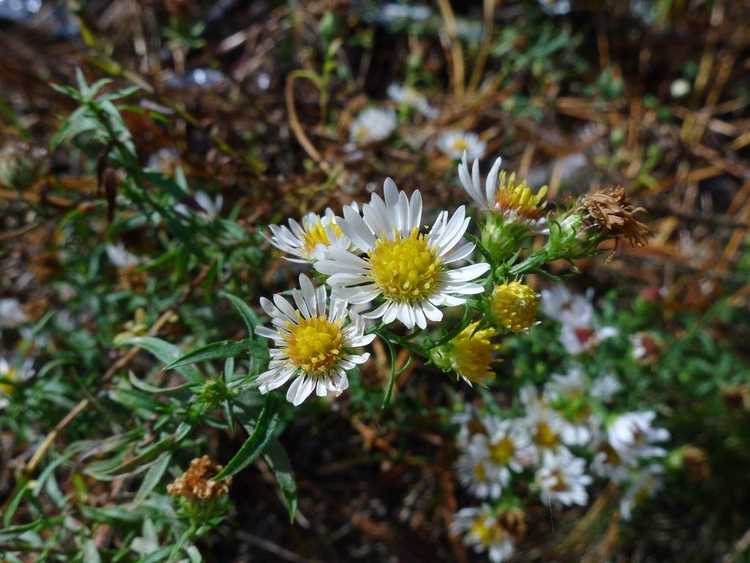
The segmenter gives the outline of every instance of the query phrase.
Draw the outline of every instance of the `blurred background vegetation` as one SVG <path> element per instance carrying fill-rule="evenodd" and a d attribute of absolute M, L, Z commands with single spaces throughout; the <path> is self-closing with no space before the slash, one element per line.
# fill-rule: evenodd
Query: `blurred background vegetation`
<path fill-rule="evenodd" d="M 646 247 L 621 246 L 608 260 L 582 260 L 576 288 L 594 290 L 604 320 L 622 333 L 590 358 L 590 369 L 617 366 L 635 409 L 650 404 L 666 417 L 675 443 L 665 489 L 626 524 L 613 515 L 610 490 L 603 488 L 590 508 L 552 514 L 543 506 L 527 514 L 530 532 L 519 548 L 518 561 L 749 561 L 750 543 L 748 471 L 750 463 L 750 8 L 745 2 L 715 0 L 380 2 L 362 0 L 280 1 L 80 1 L 0 0 L 0 353 L 17 367 L 2 381 L 5 405 L 0 415 L 0 495 L 6 532 L 0 531 L 0 556 L 29 531 L 20 560 L 138 560 L 143 544 L 174 545 L 170 525 L 182 531 L 163 485 L 204 452 L 224 462 L 242 445 L 245 435 L 231 419 L 205 415 L 222 402 L 205 387 L 188 403 L 172 400 L 154 405 L 131 381 L 156 369 L 153 355 L 124 344 L 134 337 L 155 336 L 188 350 L 213 341 L 246 338 L 245 326 L 222 291 L 255 305 L 259 296 L 288 287 L 295 275 L 260 236 L 262 226 L 366 197 L 388 174 L 402 187 L 419 187 L 436 208 L 463 201 L 452 159 L 434 149 L 441 132 L 456 127 L 478 133 L 488 150 L 533 185 L 548 184 L 550 205 L 565 204 L 594 186 L 622 185 L 643 208 L 653 235 Z M 299 509 L 291 525 L 271 460 L 263 460 L 233 478 L 226 516 L 196 542 L 207 561 L 472 561 L 476 556 L 448 531 L 450 517 L 463 500 L 452 470 L 456 455 L 447 417 L 456 404 L 474 401 L 476 391 L 435 384 L 448 377 L 431 367 L 403 366 L 391 407 L 382 417 L 379 408 L 389 362 L 382 345 L 374 344 L 374 360 L 352 381 L 348 399 L 327 405 L 311 403 L 295 417 L 282 410 L 282 446 L 294 471 Z M 139 498 L 142 474 L 99 475 L 86 465 L 127 443 L 147 445 L 172 428 L 175 412 L 203 426 L 166 459 L 156 482 Z M 501 389 L 522 378 L 542 381 L 562 355 L 553 327 L 542 325 L 506 343 L 498 380 Z M 353 149 L 348 128 L 367 103 L 392 104 L 402 123 L 392 140 Z M 393 82 L 417 89 L 438 112 L 430 118 L 387 98 Z M 629 335 L 645 332 L 650 338 L 648 361 L 634 361 L 624 352 Z M 103 78 L 112 80 L 97 93 L 86 90 Z M 267 351 L 254 342 L 252 354 L 261 360 Z M 223 366 L 209 362 L 204 369 L 215 376 Z M 177 205 L 202 213 L 181 214 Z"/>

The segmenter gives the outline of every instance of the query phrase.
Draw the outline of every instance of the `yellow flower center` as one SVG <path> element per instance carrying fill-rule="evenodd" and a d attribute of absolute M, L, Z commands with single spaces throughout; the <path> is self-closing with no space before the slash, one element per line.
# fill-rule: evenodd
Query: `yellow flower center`
<path fill-rule="evenodd" d="M 486 480 L 487 476 L 486 469 L 483 463 L 479 462 L 475 464 L 473 469 L 474 475 L 475 480 L 482 482 Z"/>
<path fill-rule="evenodd" d="M 462 152 L 468 149 L 468 143 L 466 139 L 462 137 L 458 137 L 453 140 L 451 144 L 451 147 L 453 150 Z"/>
<path fill-rule="evenodd" d="M 534 220 L 538 219 L 542 216 L 545 205 L 544 199 L 547 192 L 547 186 L 542 186 L 535 195 L 524 179 L 516 184 L 516 178 L 514 173 L 508 176 L 504 171 L 500 173 L 498 190 L 496 196 L 496 207 L 501 211 L 514 213 L 523 219 Z"/>
<path fill-rule="evenodd" d="M 519 282 L 511 282 L 495 286 L 492 297 L 491 309 L 497 321 L 506 329 L 516 332 L 529 328 L 534 323 L 539 305 L 539 298 L 535 291 L 528 286 Z"/>
<path fill-rule="evenodd" d="M 330 238 L 325 225 L 319 219 L 314 225 L 306 230 L 303 241 L 305 252 L 310 253 L 319 245 L 328 246 L 333 242 Z M 342 234 L 340 227 L 334 223 L 330 223 L 330 227 L 337 240 Z"/>
<path fill-rule="evenodd" d="M 290 324 L 291 333 L 287 345 L 287 354 L 294 365 L 309 374 L 314 376 L 323 375 L 338 362 L 344 346 L 343 335 L 340 326 L 322 317 L 301 320 L 297 325 Z"/>
<path fill-rule="evenodd" d="M 496 330 L 489 328 L 477 331 L 478 321 L 469 325 L 457 336 L 451 341 L 455 368 L 458 373 L 473 383 L 483 384 L 495 378 L 491 366 L 493 359 L 493 352 L 498 348 L 498 344 L 493 344 L 491 340 L 496 334 Z"/>
<path fill-rule="evenodd" d="M 16 377 L 16 372 L 15 368 L 8 368 L 6 371 L 0 372 L 0 394 L 11 395 L 14 388 L 12 384 Z"/>
<path fill-rule="evenodd" d="M 415 228 L 408 237 L 402 237 L 399 233 L 393 241 L 385 238 L 378 239 L 374 248 L 369 255 L 374 282 L 386 298 L 403 303 L 412 303 L 421 301 L 433 294 L 439 286 L 442 269 L 442 265 L 435 251 L 429 247 L 425 235 L 420 234 Z"/>
<path fill-rule="evenodd" d="M 509 437 L 505 437 L 491 444 L 490 447 L 490 457 L 495 464 L 504 465 L 509 462 L 515 452 L 515 444 Z"/>
<path fill-rule="evenodd" d="M 496 522 L 491 522 L 488 524 L 486 516 L 480 515 L 474 519 L 471 526 L 470 533 L 482 544 L 486 546 L 500 542 L 506 534 L 503 528 Z"/>
<path fill-rule="evenodd" d="M 553 475 L 555 482 L 551 489 L 552 491 L 557 492 L 564 492 L 568 487 L 567 483 L 564 476 L 560 470 L 556 470 Z"/>
<path fill-rule="evenodd" d="M 534 436 L 534 442 L 541 447 L 548 448 L 552 448 L 558 445 L 559 441 L 558 435 L 546 421 L 539 421 L 536 426 Z"/>

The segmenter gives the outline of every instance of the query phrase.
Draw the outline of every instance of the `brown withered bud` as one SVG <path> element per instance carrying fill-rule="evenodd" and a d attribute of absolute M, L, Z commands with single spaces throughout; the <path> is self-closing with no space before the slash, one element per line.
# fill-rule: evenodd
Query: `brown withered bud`
<path fill-rule="evenodd" d="M 727 406 L 732 409 L 741 409 L 748 410 L 750 407 L 750 389 L 745 385 L 735 385 L 731 386 L 726 386 L 721 388 L 720 391 L 722 398 Z"/>
<path fill-rule="evenodd" d="M 636 246 L 644 246 L 650 233 L 649 228 L 635 217 L 639 213 L 646 210 L 641 207 L 635 207 L 629 200 L 624 188 L 618 186 L 591 193 L 582 197 L 579 204 L 582 213 L 584 225 L 588 228 L 599 232 L 607 238 L 624 239 Z"/>
<path fill-rule="evenodd" d="M 228 492 L 231 478 L 216 481 L 212 478 L 221 470 L 222 466 L 214 463 L 208 456 L 203 456 L 192 460 L 188 469 L 172 483 L 167 486 L 167 490 L 170 495 L 183 497 L 187 499 L 205 501 L 225 496 Z"/>
<path fill-rule="evenodd" d="M 711 474 L 711 470 L 705 450 L 695 446 L 687 445 L 682 452 L 683 462 L 689 478 L 695 481 L 704 481 L 710 478 Z"/>
<path fill-rule="evenodd" d="M 509 508 L 502 511 L 498 516 L 498 522 L 517 542 L 522 540 L 526 533 L 527 527 L 525 520 L 525 513 L 520 508 Z"/>

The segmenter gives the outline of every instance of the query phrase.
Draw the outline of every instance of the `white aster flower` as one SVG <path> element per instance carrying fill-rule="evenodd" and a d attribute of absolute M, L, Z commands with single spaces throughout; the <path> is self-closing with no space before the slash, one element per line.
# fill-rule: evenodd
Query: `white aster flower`
<path fill-rule="evenodd" d="M 387 89 L 388 96 L 397 103 L 406 105 L 414 108 L 426 117 L 431 119 L 436 117 L 438 114 L 437 110 L 430 105 L 425 96 L 412 87 L 393 83 Z"/>
<path fill-rule="evenodd" d="M 490 460 L 489 451 L 482 440 L 472 440 L 458 459 L 456 466 L 456 472 L 460 483 L 472 494 L 478 498 L 488 498 L 495 499 L 501 496 L 503 485 L 499 477 L 499 473 Z"/>
<path fill-rule="evenodd" d="M 14 298 L 4 298 L 0 300 L 0 328 L 14 328 L 26 322 L 28 318 L 19 300 Z"/>
<path fill-rule="evenodd" d="M 523 422 L 527 428 L 531 438 L 531 442 L 534 452 L 535 462 L 539 463 L 545 452 L 554 452 L 564 447 L 562 434 L 564 426 L 564 422 L 558 413 L 549 406 L 538 393 L 534 385 L 526 385 L 520 391 L 520 397 L 526 412 Z"/>
<path fill-rule="evenodd" d="M 397 126 L 397 120 L 395 112 L 389 109 L 384 109 L 372 107 L 368 107 L 359 113 L 351 125 L 350 134 L 351 141 L 357 145 L 361 146 L 384 140 L 390 136 Z"/>
<path fill-rule="evenodd" d="M 545 452 L 541 467 L 536 474 L 536 482 L 540 489 L 542 501 L 547 504 L 555 504 L 565 506 L 577 505 L 584 506 L 588 500 L 586 487 L 592 483 L 592 478 L 585 474 L 585 460 L 575 457 L 566 449 L 562 449 L 555 453 Z"/>
<path fill-rule="evenodd" d="M 616 418 L 608 428 L 608 438 L 611 445 L 624 460 L 634 460 L 652 457 L 663 457 L 666 453 L 665 449 L 655 445 L 655 443 L 669 441 L 670 435 L 666 429 L 652 426 L 656 415 L 654 411 L 639 411 L 623 414 Z"/>
<path fill-rule="evenodd" d="M 564 325 L 585 326 L 589 326 L 593 324 L 594 310 L 592 303 L 587 297 L 573 293 L 565 285 L 559 284 L 550 288 L 541 290 L 541 307 L 544 314 Z"/>
<path fill-rule="evenodd" d="M 459 159 L 466 154 L 466 158 L 473 159 L 479 159 L 483 157 L 486 149 L 486 143 L 480 139 L 478 135 L 472 132 L 466 132 L 458 130 L 448 130 L 441 135 L 437 142 L 438 148 L 445 154 L 454 159 Z"/>
<path fill-rule="evenodd" d="M 335 295 L 356 305 L 370 303 L 381 297 L 383 302 L 363 317 L 373 319 L 382 318 L 387 325 L 397 319 L 410 329 L 415 326 L 425 329 L 428 321 L 440 321 L 443 313 L 437 307 L 464 304 L 467 295 L 482 293 L 484 289 L 481 284 L 471 282 L 489 270 L 489 264 L 481 263 L 455 268 L 455 264 L 470 257 L 474 250 L 474 244 L 462 241 L 470 221 L 462 205 L 450 218 L 447 212 L 442 211 L 427 234 L 420 233 L 422 210 L 422 194 L 416 189 L 409 200 L 389 177 L 384 184 L 384 199 L 373 193 L 370 203 L 363 205 L 362 215 L 351 208 L 344 208 L 344 218 L 340 223 L 341 230 L 348 236 L 356 250 L 365 255 L 360 257 L 349 251 L 337 248 L 330 249 L 324 259 L 314 263 L 319 272 L 330 276 L 326 282 L 335 289 Z"/>
<path fill-rule="evenodd" d="M 608 326 L 600 327 L 593 325 L 585 325 L 563 324 L 561 328 L 560 336 L 560 340 L 567 352 L 572 355 L 577 355 L 593 349 L 604 340 L 617 336 L 619 332 L 617 328 Z"/>
<path fill-rule="evenodd" d="M 663 469 L 660 465 L 653 464 L 638 471 L 620 501 L 620 513 L 625 520 L 630 520 L 634 509 L 644 501 L 652 496 L 662 487 L 663 483 L 662 477 Z"/>
<path fill-rule="evenodd" d="M 16 384 L 29 380 L 34 374 L 33 363 L 31 359 L 21 362 L 9 362 L 5 357 L 0 357 L 0 410 L 4 409 L 8 404 L 8 398 L 12 393 Z"/>
<path fill-rule="evenodd" d="M 510 557 L 514 550 L 514 539 L 512 533 L 503 526 L 490 506 L 484 504 L 480 507 L 463 508 L 454 515 L 451 527 L 453 533 L 464 535 L 464 542 L 468 545 L 473 547 L 477 553 L 486 552 L 490 560 L 494 563 L 500 563 Z"/>
<path fill-rule="evenodd" d="M 544 199 L 548 188 L 544 186 L 536 192 L 523 180 L 517 180 L 515 174 L 508 175 L 505 171 L 501 171 L 502 157 L 497 157 L 492 166 L 483 186 L 482 185 L 478 159 L 475 159 L 470 172 L 468 161 L 468 154 L 464 152 L 461 161 L 458 165 L 458 175 L 464 189 L 480 209 L 501 215 L 506 221 L 522 223 L 541 231 L 546 222 L 544 215 L 546 203 Z"/>
<path fill-rule="evenodd" d="M 528 429 L 522 420 L 504 420 L 497 417 L 488 417 L 484 424 L 487 430 L 487 436 L 477 436 L 478 443 L 487 450 L 487 456 L 491 465 L 491 470 L 503 486 L 507 486 L 511 477 L 511 471 L 517 473 L 522 471 L 524 467 L 533 463 L 535 455 Z"/>
<path fill-rule="evenodd" d="M 605 441 L 599 445 L 590 465 L 592 473 L 599 477 L 605 478 L 618 483 L 624 483 L 628 478 L 631 467 L 627 465 L 626 461 L 621 458 L 617 452 L 608 442 Z"/>
<path fill-rule="evenodd" d="M 110 244 L 106 245 L 105 250 L 110 261 L 116 268 L 132 268 L 139 264 L 140 260 L 137 256 L 127 251 L 122 242 L 114 245 Z"/>
<path fill-rule="evenodd" d="M 277 347 L 270 351 L 271 361 L 267 371 L 259 375 L 256 381 L 260 392 L 264 394 L 283 385 L 293 378 L 286 395 L 288 401 L 298 407 L 314 390 L 317 396 L 340 395 L 348 386 L 347 371 L 368 360 L 370 353 L 356 354 L 352 349 L 370 344 L 374 338 L 374 334 L 364 335 L 365 323 L 361 317 L 349 309 L 345 300 L 329 299 L 325 286 L 315 288 L 305 274 L 299 276 L 300 289 L 291 291 L 296 309 L 280 294 L 274 295 L 273 302 L 262 297 L 260 303 L 265 312 L 271 317 L 274 328 L 258 327 L 255 332 L 260 336 L 271 339 Z"/>
<path fill-rule="evenodd" d="M 327 208 L 322 216 L 315 213 L 307 213 L 302 219 L 302 225 L 292 218 L 288 222 L 289 227 L 282 225 L 268 225 L 272 235 L 265 239 L 278 249 L 293 257 L 285 257 L 288 261 L 301 263 L 312 262 L 324 258 L 328 249 L 335 248 L 345 250 L 349 247 L 350 241 L 342 232 L 338 224 L 340 218 L 336 217 L 331 209 Z"/>
<path fill-rule="evenodd" d="M 592 440 L 592 428 L 598 426 L 599 421 L 592 409 L 590 398 L 588 393 L 589 381 L 580 366 L 572 366 L 566 374 L 553 374 L 550 381 L 546 384 L 544 393 L 545 399 L 560 415 L 560 434 L 563 442 L 570 446 L 584 446 Z"/>
<path fill-rule="evenodd" d="M 483 435 L 487 433 L 487 429 L 485 425 L 485 418 L 481 416 L 477 408 L 471 405 L 469 405 L 461 412 L 453 416 L 450 420 L 455 424 L 460 425 L 459 431 L 456 438 L 457 445 L 462 449 L 467 448 L 469 444 L 473 441 L 474 437 L 479 435 Z"/>

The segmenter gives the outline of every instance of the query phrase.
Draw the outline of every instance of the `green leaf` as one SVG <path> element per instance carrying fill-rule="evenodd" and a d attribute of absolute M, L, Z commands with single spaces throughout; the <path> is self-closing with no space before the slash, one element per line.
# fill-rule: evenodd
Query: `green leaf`
<path fill-rule="evenodd" d="M 168 395 L 173 394 L 177 394 L 189 387 L 192 384 L 187 383 L 171 387 L 161 388 L 150 384 L 137 378 L 132 372 L 129 372 L 129 382 L 136 388 L 147 393 L 156 394 L 163 394 Z"/>
<path fill-rule="evenodd" d="M 190 352 L 173 361 L 164 368 L 165 370 L 172 369 L 176 369 L 199 362 L 218 359 L 224 359 L 236 356 L 247 351 L 252 341 L 251 339 L 243 339 L 238 341 L 232 341 L 228 340 L 211 343 Z"/>
<path fill-rule="evenodd" d="M 247 327 L 249 334 L 249 338 L 253 338 L 254 336 L 255 327 L 259 324 L 259 320 L 255 312 L 240 298 L 228 292 L 222 291 L 220 295 L 229 299 L 243 319 Z"/>
<path fill-rule="evenodd" d="M 229 477 L 237 473 L 252 463 L 262 454 L 273 439 L 275 430 L 278 424 L 277 401 L 275 394 L 269 394 L 252 433 L 240 449 L 227 464 L 214 478 L 218 480 Z"/>
<path fill-rule="evenodd" d="M 397 375 L 396 362 L 396 353 L 393 345 L 388 338 L 381 338 L 386 344 L 388 348 L 391 362 L 389 378 L 381 406 L 381 410 L 384 410 L 390 402 Z"/>
<path fill-rule="evenodd" d="M 293 471 L 286 451 L 282 445 L 277 439 L 273 439 L 268 445 L 264 457 L 274 473 L 290 517 L 290 521 L 294 520 L 298 504 L 297 487 Z"/>
<path fill-rule="evenodd" d="M 171 452 L 165 452 L 158 458 L 148 470 L 134 499 L 132 502 L 133 506 L 137 506 L 141 504 L 150 493 L 159 483 L 167 469 L 171 460 L 172 456 Z"/>
<path fill-rule="evenodd" d="M 144 336 L 146 337 L 133 337 L 124 340 L 118 344 L 138 346 L 150 352 L 161 361 L 166 364 L 173 362 L 182 356 L 183 352 L 176 346 L 156 337 Z M 202 383 L 203 379 L 198 369 L 193 366 L 182 366 L 177 371 L 192 383 Z"/>

